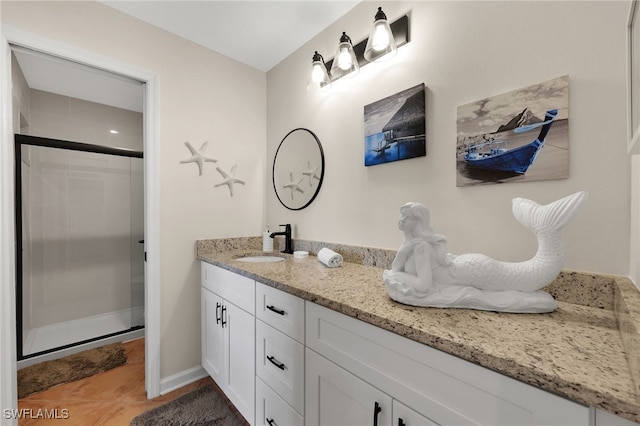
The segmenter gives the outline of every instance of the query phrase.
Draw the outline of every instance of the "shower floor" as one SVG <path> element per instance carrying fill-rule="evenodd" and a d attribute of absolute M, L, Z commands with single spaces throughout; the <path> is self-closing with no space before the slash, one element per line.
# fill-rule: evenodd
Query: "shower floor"
<path fill-rule="evenodd" d="M 87 340 L 127 330 L 133 327 L 143 325 L 144 312 L 142 307 L 138 307 L 64 322 L 45 326 L 29 330 L 23 344 L 23 354 L 28 355 L 41 352 Z"/>

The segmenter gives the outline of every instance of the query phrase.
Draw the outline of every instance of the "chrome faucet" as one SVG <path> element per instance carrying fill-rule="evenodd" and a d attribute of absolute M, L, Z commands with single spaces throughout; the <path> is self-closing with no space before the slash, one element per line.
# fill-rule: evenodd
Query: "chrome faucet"
<path fill-rule="evenodd" d="M 284 235 L 285 237 L 285 246 L 284 250 L 280 251 L 283 253 L 287 253 L 292 254 L 293 252 L 292 242 L 291 229 L 291 225 L 289 224 L 279 225 L 285 227 L 285 230 L 280 232 L 274 232 L 270 234 L 271 239 L 272 238 L 279 235 Z"/>

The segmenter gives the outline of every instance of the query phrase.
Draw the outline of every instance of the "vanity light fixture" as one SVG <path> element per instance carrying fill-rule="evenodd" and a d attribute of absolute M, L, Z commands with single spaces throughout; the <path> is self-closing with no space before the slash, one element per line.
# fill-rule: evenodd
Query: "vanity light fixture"
<path fill-rule="evenodd" d="M 369 61 L 379 61 L 389 59 L 395 55 L 397 49 L 395 43 L 394 37 L 386 16 L 381 7 L 379 7 L 375 17 L 373 27 L 369 37 L 367 43 L 364 53 L 364 57 Z"/>
<path fill-rule="evenodd" d="M 312 59 L 312 71 L 307 86 L 307 90 L 312 91 L 316 91 L 324 89 L 328 89 L 331 85 L 331 81 L 329 77 L 325 63 L 322 55 L 316 51 Z"/>
<path fill-rule="evenodd" d="M 355 76 L 359 70 L 359 66 L 350 37 L 343 31 L 330 72 L 332 78 L 336 79 L 339 78 L 347 78 Z"/>
<path fill-rule="evenodd" d="M 363 40 L 354 46 L 350 38 L 344 31 L 341 36 L 335 57 L 325 63 L 323 57 L 316 50 L 312 62 L 312 71 L 306 88 L 310 91 L 316 91 L 322 89 L 328 89 L 333 81 L 356 75 L 361 67 L 371 62 L 379 62 L 393 57 L 399 47 L 409 42 L 409 19 L 407 14 L 389 24 L 386 16 L 381 7 L 379 7 L 374 20 L 374 26 L 368 39 Z"/>

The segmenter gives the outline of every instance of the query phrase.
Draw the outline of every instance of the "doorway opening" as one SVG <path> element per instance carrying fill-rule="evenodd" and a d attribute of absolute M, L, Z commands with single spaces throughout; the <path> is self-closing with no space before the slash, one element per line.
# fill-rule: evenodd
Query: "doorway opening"
<path fill-rule="evenodd" d="M 145 326 L 142 334 L 145 338 L 145 390 L 149 399 L 160 396 L 160 345 L 159 244 L 159 163 L 157 106 L 158 98 L 158 76 L 155 72 L 83 49 L 8 26 L 3 26 L 0 48 L 3 59 L 0 74 L 3 89 L 0 107 L 2 138 L 0 154 L 0 192 L 3 208 L 0 212 L 0 240 L 2 247 L 0 262 L 3 279 L 1 287 L 0 308 L 0 345 L 2 353 L 12 355 L 0 358 L 0 376 L 5 377 L 0 387 L 0 400 L 5 408 L 17 408 L 16 393 L 16 323 L 15 276 L 16 252 L 14 206 L 14 133 L 25 133 L 20 130 L 25 121 L 18 110 L 12 107 L 20 93 L 13 83 L 13 78 L 16 74 L 12 57 L 15 48 L 23 48 L 44 53 L 61 60 L 91 68 L 116 77 L 142 82 L 141 95 L 142 100 L 143 120 L 145 223 L 144 241 L 145 258 Z M 67 83 L 75 80 L 66 75 Z"/>
<path fill-rule="evenodd" d="M 19 368 L 101 345 L 144 336 L 145 264 L 144 232 L 145 198 L 143 150 L 144 144 L 144 83 L 128 77 L 20 46 L 10 44 L 11 51 L 14 113 L 19 117 L 19 133 L 15 137 L 15 145 L 16 295 L 16 345 Z"/>

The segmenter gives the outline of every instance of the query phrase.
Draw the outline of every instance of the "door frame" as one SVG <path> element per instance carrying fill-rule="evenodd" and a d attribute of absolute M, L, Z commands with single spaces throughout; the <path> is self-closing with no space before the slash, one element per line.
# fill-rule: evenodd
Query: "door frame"
<path fill-rule="evenodd" d="M 160 275 L 159 244 L 159 171 L 158 94 L 158 77 L 156 73 L 47 38 L 12 27 L 3 25 L 0 37 L 0 84 L 2 96 L 0 100 L 0 354 L 0 406 L 4 409 L 17 409 L 17 372 L 15 300 L 15 260 L 14 173 L 13 113 L 11 67 L 11 44 L 35 50 L 139 80 L 145 84 L 143 122 L 144 145 L 145 248 L 147 259 L 145 266 L 145 387 L 148 399 L 160 395 L 160 298 L 159 279 Z M 4 410 L 0 415 L 4 420 L 8 420 Z"/>

